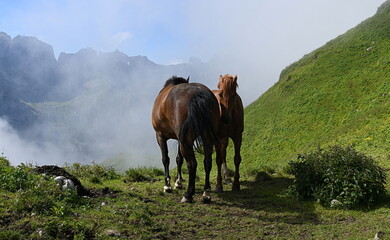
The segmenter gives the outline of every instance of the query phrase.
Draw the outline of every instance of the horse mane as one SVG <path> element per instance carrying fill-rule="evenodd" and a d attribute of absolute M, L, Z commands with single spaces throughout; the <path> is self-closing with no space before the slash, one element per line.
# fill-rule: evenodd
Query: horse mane
<path fill-rule="evenodd" d="M 219 91 L 222 92 L 226 92 L 227 94 L 231 94 L 236 93 L 236 90 L 238 87 L 237 81 L 234 81 L 234 77 L 232 75 L 228 74 L 221 76 L 225 81 L 219 81 L 218 86 Z"/>
<path fill-rule="evenodd" d="M 172 77 L 165 82 L 164 87 L 164 88 L 170 85 L 177 85 L 183 83 L 188 83 L 189 81 L 189 77 L 187 80 L 181 77 L 178 77 L 174 75 Z"/>

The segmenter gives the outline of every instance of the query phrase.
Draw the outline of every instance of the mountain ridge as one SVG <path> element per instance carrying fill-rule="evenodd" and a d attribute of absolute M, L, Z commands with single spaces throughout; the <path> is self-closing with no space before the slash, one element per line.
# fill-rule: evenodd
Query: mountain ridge
<path fill-rule="evenodd" d="M 206 76 L 217 76 L 215 72 L 209 65 L 198 60 L 176 65 L 162 65 L 154 63 L 145 56 L 130 56 L 117 50 L 112 52 L 102 52 L 89 48 L 84 48 L 74 53 L 62 53 L 55 59 L 52 46 L 34 37 L 19 36 L 12 38 L 5 33 L 0 33 L 0 118 L 6 119 L 22 138 L 39 146 L 51 146 L 56 145 L 60 152 L 58 158 L 64 161 L 98 161 L 124 153 L 131 153 L 133 160 L 128 160 L 129 164 L 137 165 L 140 159 L 154 159 L 158 153 L 158 149 L 153 147 L 154 137 L 149 118 L 150 114 L 149 107 L 166 80 L 173 75 L 190 76 L 192 81 L 200 81 L 206 84 L 214 78 Z"/>

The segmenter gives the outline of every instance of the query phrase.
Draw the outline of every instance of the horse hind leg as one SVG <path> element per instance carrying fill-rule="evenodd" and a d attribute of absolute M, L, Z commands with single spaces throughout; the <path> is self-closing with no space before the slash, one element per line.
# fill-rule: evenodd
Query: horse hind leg
<path fill-rule="evenodd" d="M 183 197 L 181 201 L 181 203 L 192 203 L 193 201 L 193 196 L 195 193 L 195 182 L 196 174 L 197 164 L 194 152 L 192 148 L 192 145 L 187 145 L 190 147 L 185 147 L 184 144 L 180 143 L 180 146 L 181 152 L 186 161 L 187 166 L 189 174 L 188 187 L 186 192 Z"/>
<path fill-rule="evenodd" d="M 222 175 L 222 167 L 223 162 L 226 162 L 226 150 L 228 143 L 227 139 L 221 139 L 219 144 L 216 145 L 216 155 L 217 173 L 217 180 L 215 192 L 223 192 L 223 188 L 222 181 L 223 180 Z"/>
<path fill-rule="evenodd" d="M 209 203 L 211 202 L 211 198 L 210 191 L 211 193 L 210 178 L 210 174 L 212 166 L 212 152 L 213 148 L 211 144 L 206 144 L 208 145 L 204 145 L 204 163 L 205 175 L 205 179 L 204 192 L 202 196 L 202 202 L 205 203 Z"/>
<path fill-rule="evenodd" d="M 164 192 L 170 193 L 172 192 L 172 188 L 170 182 L 169 168 L 170 160 L 168 154 L 167 139 L 159 135 L 157 135 L 157 141 L 160 147 L 162 156 L 162 162 L 164 166 L 165 178 L 165 182 L 164 189 L 163 187 Z"/>
<path fill-rule="evenodd" d="M 183 183 L 182 173 L 183 157 L 180 150 L 180 145 L 179 143 L 178 149 L 178 153 L 176 158 L 177 168 L 177 178 L 175 182 L 174 187 L 176 189 L 182 189 L 183 187 L 182 181 Z"/>

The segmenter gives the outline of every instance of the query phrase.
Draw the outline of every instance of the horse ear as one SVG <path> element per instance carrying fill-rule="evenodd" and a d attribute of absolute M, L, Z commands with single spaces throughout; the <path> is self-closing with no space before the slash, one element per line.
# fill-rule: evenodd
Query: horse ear
<path fill-rule="evenodd" d="M 189 82 L 190 76 L 188 76 L 187 81 L 188 84 Z"/>
<path fill-rule="evenodd" d="M 220 89 L 220 85 L 223 78 L 223 77 L 221 74 L 219 77 L 219 81 L 217 87 L 219 89 Z"/>
<path fill-rule="evenodd" d="M 234 79 L 233 79 L 236 84 L 238 78 L 238 77 L 239 76 L 235 75 Z"/>

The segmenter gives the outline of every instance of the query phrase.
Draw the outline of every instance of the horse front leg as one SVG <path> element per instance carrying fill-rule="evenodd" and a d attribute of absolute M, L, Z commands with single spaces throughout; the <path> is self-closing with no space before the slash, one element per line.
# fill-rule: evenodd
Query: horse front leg
<path fill-rule="evenodd" d="M 225 184 L 227 185 L 232 183 L 232 181 L 229 175 L 229 172 L 226 161 L 226 155 L 223 159 L 222 166 L 221 165 L 222 176 L 224 183 Z"/>
<path fill-rule="evenodd" d="M 177 178 L 175 182 L 174 188 L 177 189 L 181 189 L 183 188 L 183 184 L 181 183 L 183 182 L 182 173 L 183 157 L 181 153 L 180 146 L 180 144 L 178 144 L 178 153 L 176 158 L 177 168 Z"/>
<path fill-rule="evenodd" d="M 165 178 L 164 192 L 170 193 L 171 191 L 172 193 L 172 188 L 170 182 L 169 168 L 170 160 L 168 154 L 167 139 L 158 134 L 157 135 L 157 141 L 161 150 L 162 158 L 162 162 L 164 166 Z"/>
<path fill-rule="evenodd" d="M 240 150 L 242 142 L 242 135 L 239 135 L 239 136 L 233 139 L 235 152 L 234 160 L 235 168 L 234 178 L 233 182 L 232 191 L 239 191 L 240 189 L 240 183 L 239 179 L 240 179 L 239 169 L 241 161 L 242 161 L 240 153 Z"/>

